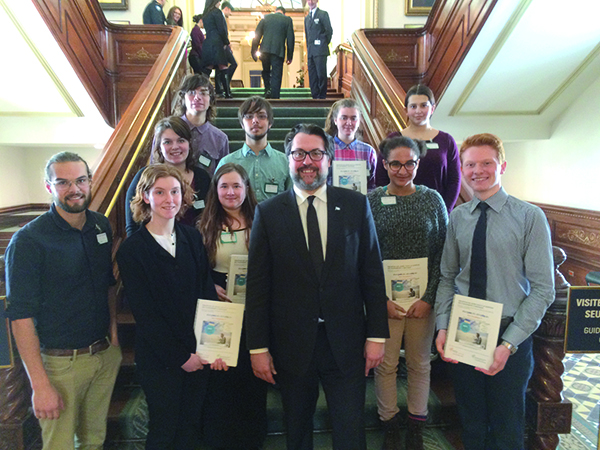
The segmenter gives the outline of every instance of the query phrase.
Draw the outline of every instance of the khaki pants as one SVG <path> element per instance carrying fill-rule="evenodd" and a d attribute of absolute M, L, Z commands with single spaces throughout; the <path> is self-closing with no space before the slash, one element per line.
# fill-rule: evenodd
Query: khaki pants
<path fill-rule="evenodd" d="M 389 319 L 390 338 L 386 339 L 384 360 L 375 370 L 375 384 L 379 417 L 383 422 L 392 419 L 399 411 L 397 403 L 397 386 L 396 381 L 400 350 L 404 336 L 404 345 L 408 377 L 408 392 L 407 396 L 408 412 L 413 415 L 426 416 L 428 412 L 427 406 L 430 384 L 430 356 L 435 324 L 435 315 L 432 310 L 426 319 L 405 318 L 401 320 Z"/>
<path fill-rule="evenodd" d="M 43 450 L 102 449 L 106 432 L 106 418 L 115 381 L 121 362 L 121 348 L 110 345 L 108 349 L 93 355 L 86 354 L 71 356 L 50 356 L 42 354 L 45 369 L 53 386 L 61 396 L 64 403 L 64 409 L 57 420 L 40 419 L 40 425 L 42 429 Z"/>

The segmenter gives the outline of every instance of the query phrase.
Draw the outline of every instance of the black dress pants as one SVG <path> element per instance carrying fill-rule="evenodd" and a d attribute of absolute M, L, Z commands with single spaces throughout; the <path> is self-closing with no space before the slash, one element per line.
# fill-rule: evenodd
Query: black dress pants
<path fill-rule="evenodd" d="M 264 83 L 266 92 L 271 92 L 270 97 L 273 99 L 279 99 L 282 80 L 284 59 L 276 55 L 268 53 L 262 53 L 260 58 L 262 62 L 262 76 Z"/>
<path fill-rule="evenodd" d="M 320 325 L 313 359 L 307 372 L 301 375 L 279 371 L 276 378 L 281 390 L 287 434 L 287 450 L 313 450 L 313 418 L 319 393 L 319 381 L 322 385 L 326 397 L 332 428 L 333 450 L 366 450 L 364 411 L 366 384 L 364 373 L 364 359 L 357 362 L 355 369 L 350 373 L 342 373 L 335 362 L 326 334 L 325 325 Z"/>
<path fill-rule="evenodd" d="M 189 373 L 180 368 L 166 369 L 162 368 L 142 369 L 138 368 L 138 376 L 147 401 L 149 413 L 149 429 L 146 442 L 146 450 L 187 450 L 195 448 L 200 439 L 199 434 L 202 408 L 206 391 L 208 373 L 211 369 L 206 367 L 202 370 Z"/>

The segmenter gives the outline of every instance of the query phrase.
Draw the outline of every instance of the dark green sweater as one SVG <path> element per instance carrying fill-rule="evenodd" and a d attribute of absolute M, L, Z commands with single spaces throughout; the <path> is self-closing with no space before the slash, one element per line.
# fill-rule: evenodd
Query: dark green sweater
<path fill-rule="evenodd" d="M 426 291 L 420 299 L 433 306 L 440 277 L 440 262 L 445 239 L 448 219 L 447 211 L 442 198 L 439 193 L 424 186 L 417 186 L 417 191 L 413 194 L 406 196 L 396 196 L 396 205 L 382 205 L 381 197 L 388 196 L 386 187 L 379 187 L 368 194 L 368 198 L 372 210 L 382 256 L 383 260 L 423 258 L 428 257 L 428 283 Z"/>

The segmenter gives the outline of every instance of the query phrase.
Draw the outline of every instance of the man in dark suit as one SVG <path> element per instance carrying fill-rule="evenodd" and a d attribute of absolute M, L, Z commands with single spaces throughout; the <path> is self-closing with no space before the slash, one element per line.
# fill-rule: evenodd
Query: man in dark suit
<path fill-rule="evenodd" d="M 166 0 L 153 0 L 146 6 L 143 15 L 143 24 L 149 24 L 166 25 L 166 19 L 163 11 L 163 7 Z"/>
<path fill-rule="evenodd" d="M 283 70 L 283 64 L 286 53 L 286 40 L 287 42 L 287 65 L 291 64 L 293 58 L 294 44 L 295 41 L 292 18 L 285 16 L 285 7 L 278 6 L 274 14 L 270 14 L 260 21 L 256 29 L 251 52 L 253 59 L 257 62 L 257 57 L 256 53 L 260 42 L 260 58 L 263 66 L 262 77 L 264 81 L 265 91 L 265 98 L 279 99 Z"/>
<path fill-rule="evenodd" d="M 312 435 L 313 417 L 318 397 L 319 381 L 326 393 L 333 431 L 333 449 L 366 449 L 364 425 L 365 375 L 381 362 L 388 330 L 384 278 L 379 248 L 371 212 L 366 197 L 359 193 L 326 185 L 327 174 L 334 151 L 324 131 L 316 125 L 299 124 L 286 136 L 285 147 L 294 188 L 257 205 L 250 241 L 246 307 L 247 340 L 255 375 L 273 384 L 276 379 L 281 391 L 287 429 L 287 449 L 309 450 L 313 448 Z"/>
<path fill-rule="evenodd" d="M 313 99 L 325 99 L 327 91 L 327 58 L 329 55 L 329 46 L 332 36 L 332 29 L 329 17 L 327 12 L 317 8 L 318 0 L 307 0 L 307 4 L 311 10 L 305 18 L 305 32 L 307 44 L 307 60 L 311 93 Z"/>

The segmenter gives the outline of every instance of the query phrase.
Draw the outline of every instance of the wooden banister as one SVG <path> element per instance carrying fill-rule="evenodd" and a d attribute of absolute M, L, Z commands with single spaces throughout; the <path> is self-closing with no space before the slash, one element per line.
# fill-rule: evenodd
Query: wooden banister
<path fill-rule="evenodd" d="M 32 0 L 35 6 L 107 123 L 114 127 L 118 122 L 156 60 L 172 33 L 173 27 L 153 25 L 143 25 L 125 26 L 112 24 L 106 20 L 97 0 Z"/>
<path fill-rule="evenodd" d="M 391 132 L 404 128 L 406 124 L 406 115 L 404 111 L 404 99 L 406 91 L 414 84 L 423 83 L 430 87 L 439 101 L 498 0 L 437 0 L 424 28 L 416 29 L 369 29 L 356 31 L 352 36 L 351 45 L 354 53 L 351 95 L 359 101 L 365 112 L 365 132 L 375 146 Z"/>

